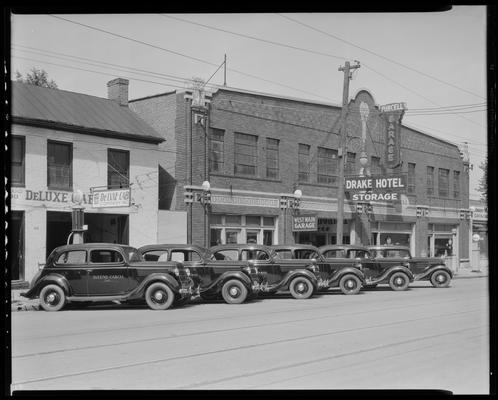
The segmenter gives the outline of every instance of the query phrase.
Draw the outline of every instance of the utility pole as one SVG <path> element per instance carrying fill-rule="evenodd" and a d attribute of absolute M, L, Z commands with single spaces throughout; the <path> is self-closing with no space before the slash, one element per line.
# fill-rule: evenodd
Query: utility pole
<path fill-rule="evenodd" d="M 226 86 L 226 53 L 224 56 L 224 82 L 223 86 Z"/>
<path fill-rule="evenodd" d="M 336 243 L 340 245 L 343 243 L 343 231 L 344 209 L 344 188 L 345 158 L 347 154 L 346 132 L 345 125 L 348 108 L 349 94 L 349 83 L 352 76 L 352 70 L 360 68 L 359 62 L 357 60 L 355 65 L 351 66 L 349 62 L 347 61 L 344 66 L 339 67 L 338 71 L 343 71 L 344 75 L 343 92 L 343 97 L 340 126 L 340 145 L 338 153 L 339 161 L 339 178 L 337 200 L 338 198 Z"/>

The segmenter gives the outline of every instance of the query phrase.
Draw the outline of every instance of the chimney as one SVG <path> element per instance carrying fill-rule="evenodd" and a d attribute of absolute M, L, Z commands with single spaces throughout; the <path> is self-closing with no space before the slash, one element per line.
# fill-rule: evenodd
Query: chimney
<path fill-rule="evenodd" d="M 107 83 L 108 91 L 108 99 L 115 101 L 122 106 L 128 106 L 128 90 L 129 80 L 121 78 L 117 78 L 112 80 Z"/>

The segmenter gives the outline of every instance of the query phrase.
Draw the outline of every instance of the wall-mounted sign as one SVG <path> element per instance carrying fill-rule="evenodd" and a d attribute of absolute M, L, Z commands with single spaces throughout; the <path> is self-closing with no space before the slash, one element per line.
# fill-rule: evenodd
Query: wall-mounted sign
<path fill-rule="evenodd" d="M 380 107 L 386 126 L 386 150 L 385 165 L 389 168 L 394 168 L 401 163 L 401 156 L 400 152 L 401 142 L 401 120 L 406 109 L 406 103 L 394 103 Z"/>
<path fill-rule="evenodd" d="M 349 177 L 345 178 L 345 191 L 352 193 L 351 200 L 356 201 L 397 201 L 401 199 L 400 195 L 406 191 L 407 182 L 407 178 L 406 174 L 395 174 L 397 175 L 362 177 Z"/>
<path fill-rule="evenodd" d="M 66 203 L 75 203 L 75 193 L 66 191 L 40 190 L 33 190 L 21 188 L 12 188 L 11 193 L 11 197 L 13 204 L 21 201 L 24 202 L 32 202 L 57 204 Z M 80 203 L 83 205 L 88 205 L 92 203 L 92 195 L 87 193 L 81 193 Z"/>
<path fill-rule="evenodd" d="M 93 196 L 92 199 L 93 201 L 92 206 L 93 208 L 116 207 L 129 207 L 131 198 L 130 193 L 130 189 L 129 188 L 125 189 L 101 190 L 94 189 L 92 192 Z"/>
<path fill-rule="evenodd" d="M 317 224 L 318 220 L 317 215 L 304 215 L 300 216 L 294 216 L 293 218 L 292 231 L 317 231 Z"/>

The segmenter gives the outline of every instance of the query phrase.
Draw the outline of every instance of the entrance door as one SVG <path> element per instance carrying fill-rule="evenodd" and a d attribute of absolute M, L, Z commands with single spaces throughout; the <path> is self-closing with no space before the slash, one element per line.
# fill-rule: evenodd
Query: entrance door
<path fill-rule="evenodd" d="M 47 211 L 47 221 L 46 244 L 46 256 L 47 258 L 54 248 L 67 244 L 67 240 L 71 232 L 72 228 L 72 221 L 70 212 L 59 212 Z"/>
<path fill-rule="evenodd" d="M 9 257 L 11 261 L 10 265 L 11 279 L 15 281 L 20 280 L 24 280 L 25 276 L 24 271 L 24 211 L 12 211 L 11 218 L 11 225 L 9 243 Z"/>
<path fill-rule="evenodd" d="M 130 282 L 127 265 L 121 254 L 115 250 L 105 249 L 92 249 L 90 253 L 86 276 L 87 280 L 88 293 L 95 296 L 102 295 L 117 295 L 126 293 L 129 290 Z"/>

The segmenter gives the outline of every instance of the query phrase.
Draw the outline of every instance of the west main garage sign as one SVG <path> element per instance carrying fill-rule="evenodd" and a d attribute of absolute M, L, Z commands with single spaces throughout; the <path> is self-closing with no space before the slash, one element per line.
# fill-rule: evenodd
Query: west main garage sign
<path fill-rule="evenodd" d="M 400 201 L 400 194 L 406 192 L 407 178 L 405 174 L 399 174 L 397 175 L 365 177 L 349 177 L 345 178 L 345 191 L 351 193 L 351 200 L 356 201 Z"/>

